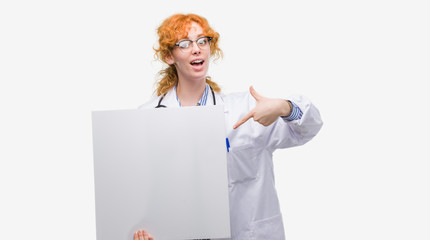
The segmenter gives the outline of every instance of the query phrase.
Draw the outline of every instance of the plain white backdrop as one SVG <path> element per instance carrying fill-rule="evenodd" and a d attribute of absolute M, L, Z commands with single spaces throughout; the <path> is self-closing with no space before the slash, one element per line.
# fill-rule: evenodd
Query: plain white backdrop
<path fill-rule="evenodd" d="M 209 73 L 226 93 L 247 90 L 251 84 L 264 96 L 283 97 L 293 94 L 302 94 L 310 98 L 320 110 L 325 124 L 315 139 L 302 147 L 280 150 L 275 153 L 276 180 L 288 240 L 402 239 L 430 240 L 430 157 L 428 137 L 430 133 L 428 82 L 430 78 L 430 9 L 427 1 L 391 1 L 385 0 L 343 1 L 188 1 L 81 1 L 17 1 L 7 0 L 0 3 L 0 107 L 0 239 L 95 239 L 95 221 L 91 121 L 91 110 L 134 109 L 149 99 L 154 89 L 155 74 L 161 69 L 161 64 L 153 60 L 153 47 L 156 41 L 156 29 L 163 19 L 175 13 L 196 13 L 206 17 L 214 29 L 221 34 L 220 45 L 224 52 L 224 59 L 212 64 Z"/>

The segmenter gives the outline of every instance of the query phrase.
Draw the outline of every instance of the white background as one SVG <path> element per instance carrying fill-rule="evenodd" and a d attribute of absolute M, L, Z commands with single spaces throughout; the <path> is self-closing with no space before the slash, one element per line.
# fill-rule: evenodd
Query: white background
<path fill-rule="evenodd" d="M 93 0 L 77 1 L 7 1 L 0 2 L 0 193 L 0 239 L 95 239 L 95 221 L 91 121 L 91 110 L 132 109 L 151 98 L 155 76 L 162 66 L 153 60 L 153 47 L 156 40 L 156 29 L 162 20 L 174 13 L 193 12 L 205 16 L 221 35 L 220 45 L 226 57 L 211 66 L 210 74 L 222 87 L 225 92 L 245 91 L 252 84 L 262 95 L 278 97 L 299 93 L 309 97 L 320 110 L 325 124 L 316 139 L 301 147 L 277 151 L 275 158 L 277 187 L 283 211 L 287 240 L 339 239 L 430 239 L 430 160 L 429 145 L 430 123 L 428 86 L 424 83 L 430 79 L 430 9 L 426 1 L 388 1 L 378 0 L 346 1 L 193 1 L 97 1 Z"/>

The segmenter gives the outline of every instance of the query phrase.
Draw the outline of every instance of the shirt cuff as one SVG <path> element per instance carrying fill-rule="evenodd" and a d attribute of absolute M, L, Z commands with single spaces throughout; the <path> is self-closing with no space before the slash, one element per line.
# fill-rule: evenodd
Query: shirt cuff
<path fill-rule="evenodd" d="M 283 117 L 285 116 L 280 117 L 284 120 L 289 121 L 297 120 L 301 119 L 301 118 L 303 114 L 301 110 L 294 102 L 290 101 L 293 107 L 289 116 Z M 288 99 L 287 101 L 289 101 Z"/>

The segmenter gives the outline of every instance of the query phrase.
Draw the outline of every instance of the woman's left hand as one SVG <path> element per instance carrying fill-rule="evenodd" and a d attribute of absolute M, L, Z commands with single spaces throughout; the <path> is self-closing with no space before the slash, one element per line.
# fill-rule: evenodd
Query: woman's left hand
<path fill-rule="evenodd" d="M 134 240 L 154 240 L 154 239 L 147 231 L 143 230 L 139 230 L 134 233 Z"/>
<path fill-rule="evenodd" d="M 274 122 L 281 116 L 288 116 L 292 110 L 290 106 L 286 100 L 280 99 L 274 99 L 265 97 L 257 93 L 251 85 L 250 90 L 251 95 L 256 99 L 256 106 L 246 115 L 236 123 L 233 127 L 234 130 L 251 118 L 255 121 L 265 126 L 269 126 Z"/>

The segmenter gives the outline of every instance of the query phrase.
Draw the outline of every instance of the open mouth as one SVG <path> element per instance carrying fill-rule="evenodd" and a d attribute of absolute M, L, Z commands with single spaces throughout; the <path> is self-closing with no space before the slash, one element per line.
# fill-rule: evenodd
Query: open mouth
<path fill-rule="evenodd" d="M 200 59 L 199 60 L 195 60 L 190 63 L 191 65 L 196 66 L 203 65 L 204 61 L 205 60 Z"/>

